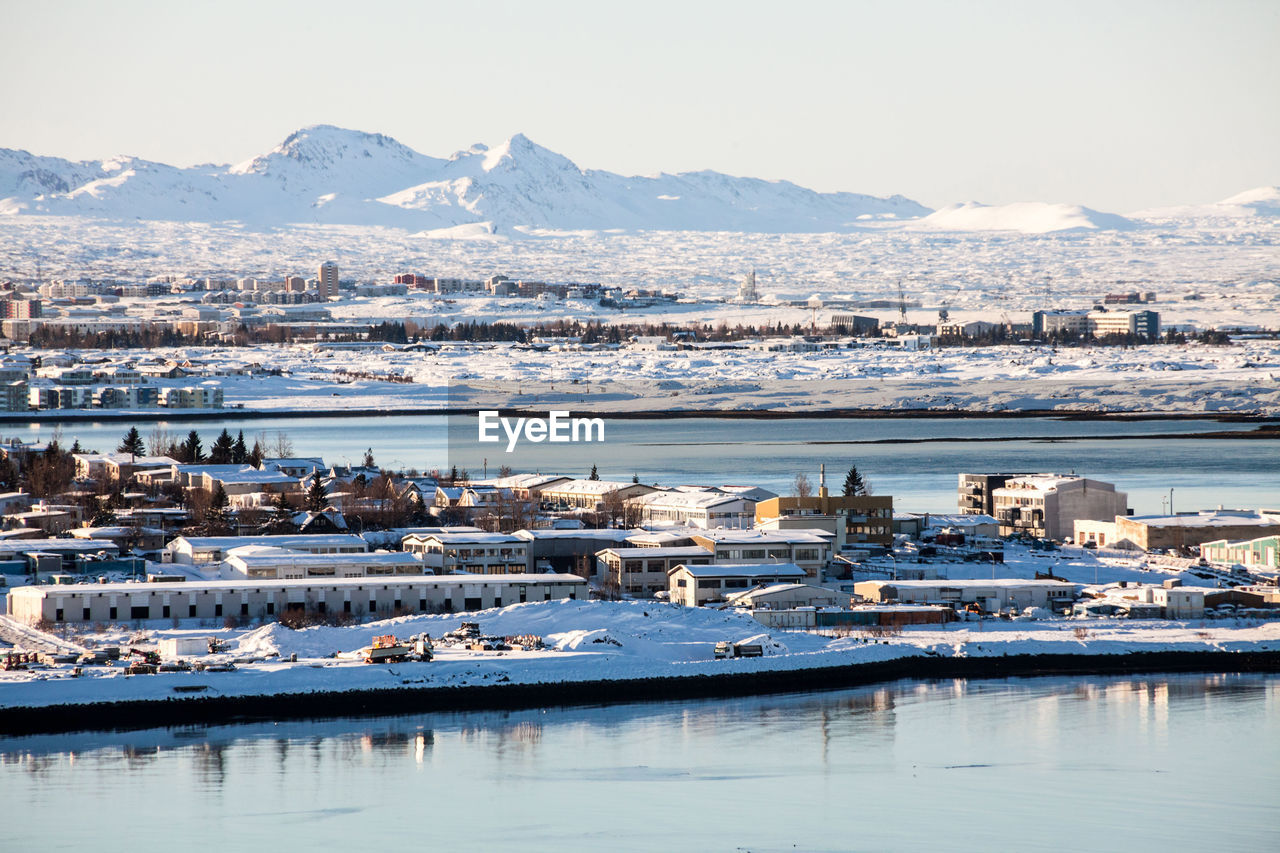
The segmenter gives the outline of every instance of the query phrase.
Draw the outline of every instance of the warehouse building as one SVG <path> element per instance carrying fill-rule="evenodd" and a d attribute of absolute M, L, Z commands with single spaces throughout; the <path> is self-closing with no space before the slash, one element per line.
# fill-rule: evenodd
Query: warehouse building
<path fill-rule="evenodd" d="M 167 620 L 272 619 L 292 609 L 320 613 L 345 613 L 356 617 L 411 612 L 453 612 L 486 609 L 519 602 L 587 598 L 587 581 L 567 573 L 471 576 L 412 576 L 389 578 L 354 578 L 278 580 L 230 580 L 187 582 L 91 584 L 17 587 L 7 594 L 8 615 L 27 623 L 90 623 L 163 619 Z"/>

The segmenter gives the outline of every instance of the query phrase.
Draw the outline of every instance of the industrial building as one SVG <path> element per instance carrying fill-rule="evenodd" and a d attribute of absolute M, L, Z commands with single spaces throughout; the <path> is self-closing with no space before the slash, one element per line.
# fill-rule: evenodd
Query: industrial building
<path fill-rule="evenodd" d="M 994 579 L 990 580 L 929 580 L 867 581 L 854 584 L 854 592 L 861 599 L 875 603 L 897 602 L 907 604 L 940 604 L 954 607 L 977 603 L 985 612 L 996 612 L 1010 608 L 1021 610 L 1031 607 L 1060 610 L 1071 604 L 1076 594 L 1076 585 L 1067 581 L 1044 580 Z"/>
<path fill-rule="evenodd" d="M 82 623 L 167 619 L 215 620 L 228 618 L 271 619 L 292 609 L 321 613 L 345 613 L 357 617 L 376 614 L 389 616 L 397 612 L 448 612 L 481 610 L 518 602 L 587 598 L 587 580 L 574 575 L 560 574 L 418 576 L 412 577 L 279 580 L 229 580 L 186 582 L 91 584 L 17 587 L 7 594 L 8 615 L 23 622 Z"/>

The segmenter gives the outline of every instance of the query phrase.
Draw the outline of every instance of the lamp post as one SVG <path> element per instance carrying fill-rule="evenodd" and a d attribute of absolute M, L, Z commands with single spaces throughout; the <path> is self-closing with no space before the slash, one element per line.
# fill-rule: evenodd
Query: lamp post
<path fill-rule="evenodd" d="M 1171 516 L 1176 515 L 1174 508 L 1173 497 L 1174 488 L 1172 486 L 1169 490 L 1169 512 Z"/>

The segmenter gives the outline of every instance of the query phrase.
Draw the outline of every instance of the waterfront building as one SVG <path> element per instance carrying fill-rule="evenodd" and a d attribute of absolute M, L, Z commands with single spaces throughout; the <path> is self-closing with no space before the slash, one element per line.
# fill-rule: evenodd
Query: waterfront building
<path fill-rule="evenodd" d="M 1074 521 L 1081 519 L 1105 520 L 1128 514 L 1126 493 L 1117 492 L 1114 485 L 1081 477 L 1052 474 L 1036 474 L 1011 478 L 1002 486 L 992 491 L 994 514 L 1000 525 L 1000 536 L 1019 535 L 1059 540 L 1074 535 Z"/>

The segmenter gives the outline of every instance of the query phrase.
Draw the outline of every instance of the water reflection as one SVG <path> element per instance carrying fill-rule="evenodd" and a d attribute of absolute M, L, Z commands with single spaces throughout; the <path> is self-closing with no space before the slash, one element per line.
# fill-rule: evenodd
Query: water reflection
<path fill-rule="evenodd" d="M 113 805 L 91 826 L 67 826 L 59 839 L 73 846 L 126 830 L 141 853 L 173 844 L 161 827 L 131 825 L 127 814 L 160 801 L 190 823 L 189 831 L 268 844 L 285 823 L 292 843 L 331 845 L 337 837 L 359 838 L 361 846 L 404 846 L 430 811 L 432 848 L 625 849 L 733 848 L 900 849 L 922 831 L 956 849 L 1061 849 L 1063 837 L 1052 833 L 1082 814 L 1105 831 L 1103 847 L 1258 849 L 1273 824 L 1253 803 L 1273 801 L 1280 787 L 1280 675 L 1185 675 L 1108 678 L 906 682 L 854 690 L 710 701 L 158 729 L 138 732 L 0 738 L 0 800 L 30 819 L 10 829 L 12 849 L 38 849 L 40 823 L 57 820 L 58 801 L 71 792 L 112 790 Z M 1182 809 L 1214 812 L 1213 837 L 1180 830 L 1176 819 L 1149 825 L 1133 816 L 1153 811 L 1175 816 Z"/>

